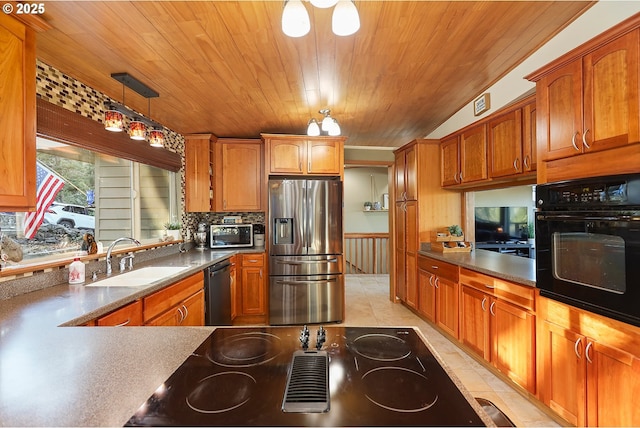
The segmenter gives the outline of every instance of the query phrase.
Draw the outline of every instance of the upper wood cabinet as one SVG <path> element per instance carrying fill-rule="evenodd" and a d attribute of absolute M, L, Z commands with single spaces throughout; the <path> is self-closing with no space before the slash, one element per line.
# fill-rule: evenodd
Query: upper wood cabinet
<path fill-rule="evenodd" d="M 214 190 L 213 186 L 214 180 L 213 174 L 214 164 L 214 160 L 213 145 L 217 138 L 211 134 L 185 135 L 185 210 L 189 212 L 209 212 L 213 210 L 214 206 Z"/>
<path fill-rule="evenodd" d="M 0 211 L 25 211 L 35 208 L 36 202 L 36 72 L 36 33 L 29 26 L 10 15 L 2 13 L 0 17 L 0 157 L 0 177 Z"/>
<path fill-rule="evenodd" d="M 489 167 L 489 176 L 492 178 L 512 175 L 524 172 L 524 161 L 522 143 L 522 109 L 517 109 L 493 119 L 488 123 Z"/>
<path fill-rule="evenodd" d="M 448 186 L 466 184 L 487 179 L 487 145 L 486 124 L 483 123 L 469 127 L 457 134 L 442 141 L 441 146 L 441 185 L 444 187 Z"/>
<path fill-rule="evenodd" d="M 443 140 L 441 144 L 441 184 L 443 187 L 456 185 L 460 183 L 460 155 L 459 142 L 460 138 L 458 134 L 453 137 Z"/>
<path fill-rule="evenodd" d="M 640 100 L 639 93 L 640 53 L 638 47 L 640 43 L 640 15 L 636 15 L 526 77 L 536 82 L 537 104 L 538 160 L 543 163 L 538 169 L 538 183 L 565 179 L 632 172 L 640 167 L 640 151 L 626 146 L 640 142 Z"/>
<path fill-rule="evenodd" d="M 535 99 L 525 104 L 522 109 L 523 121 L 523 138 L 522 142 L 523 152 L 523 167 L 524 173 L 536 171 L 537 167 L 537 109 Z"/>
<path fill-rule="evenodd" d="M 344 137 L 312 137 L 293 135 L 261 134 L 265 143 L 267 170 L 268 175 L 316 175 L 343 176 L 344 158 Z"/>
<path fill-rule="evenodd" d="M 263 211 L 263 202 L 264 157 L 263 142 L 259 140 L 219 139 L 214 144 L 214 160 L 215 180 L 214 193 L 215 197 L 214 212 L 240 212 Z"/>
<path fill-rule="evenodd" d="M 417 166 L 416 150 L 415 146 L 410 146 L 405 150 L 395 153 L 395 175 L 396 201 L 417 200 L 417 177 L 418 179 Z"/>

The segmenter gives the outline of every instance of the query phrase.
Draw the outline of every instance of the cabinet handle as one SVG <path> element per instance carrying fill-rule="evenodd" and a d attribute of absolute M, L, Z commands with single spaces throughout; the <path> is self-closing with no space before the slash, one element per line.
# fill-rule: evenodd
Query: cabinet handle
<path fill-rule="evenodd" d="M 311 171 L 311 162 L 309 159 L 308 164 L 308 171 Z"/>
<path fill-rule="evenodd" d="M 223 209 L 226 209 L 226 200 L 223 200 Z"/>
<path fill-rule="evenodd" d="M 432 287 L 434 287 L 434 275 L 430 275 L 429 278 L 429 282 Z"/>
<path fill-rule="evenodd" d="M 121 327 L 125 326 L 129 324 L 131 320 L 129 319 L 128 318 L 125 322 L 115 325 L 115 327 Z"/>
<path fill-rule="evenodd" d="M 524 158 L 524 165 L 525 169 L 529 169 L 530 167 L 530 160 L 529 155 L 525 155 Z"/>
<path fill-rule="evenodd" d="M 462 170 L 459 174 L 459 180 L 460 178 L 459 182 L 462 183 L 463 181 L 463 174 Z"/>
<path fill-rule="evenodd" d="M 495 316 L 496 315 L 493 309 L 496 303 L 497 302 L 493 301 L 490 306 L 489 310 L 491 314 L 491 315 Z"/>
<path fill-rule="evenodd" d="M 459 183 L 459 180 L 458 175 L 459 175 L 456 171 L 454 174 L 454 179 L 455 183 Z"/>
<path fill-rule="evenodd" d="M 484 286 L 488 289 L 495 289 L 495 286 L 491 286 L 487 284 L 484 284 Z"/>
<path fill-rule="evenodd" d="M 575 343 L 574 346 L 574 351 L 577 357 L 580 358 L 582 357 L 579 352 L 578 347 L 581 344 L 582 338 L 578 338 Z"/>
<path fill-rule="evenodd" d="M 488 297 L 484 297 L 481 303 L 481 305 L 483 312 L 486 312 L 486 309 L 485 305 L 487 298 Z"/>
<path fill-rule="evenodd" d="M 438 281 L 439 283 L 439 278 L 437 277 L 435 277 L 435 279 L 434 283 L 436 288 L 438 289 L 439 288 Z"/>
<path fill-rule="evenodd" d="M 583 144 L 586 149 L 590 149 L 590 145 L 588 144 L 586 140 L 586 136 L 589 131 L 589 129 L 586 129 L 583 134 L 582 136 L 582 140 Z"/>
<path fill-rule="evenodd" d="M 576 151 L 580 151 L 580 150 L 577 145 L 575 141 L 576 134 L 577 135 L 579 135 L 579 132 L 577 132 L 573 135 L 572 140 L 572 144 Z"/>
<path fill-rule="evenodd" d="M 435 265 L 432 265 L 431 268 L 434 269 L 438 269 L 439 267 Z"/>
<path fill-rule="evenodd" d="M 514 159 L 513 166 L 516 172 L 519 172 L 520 166 L 520 161 L 518 157 L 517 157 Z"/>
<path fill-rule="evenodd" d="M 585 356 L 587 360 L 589 363 L 593 363 L 593 362 L 589 355 L 589 349 L 592 347 L 593 343 L 594 342 L 589 342 L 586 347 L 585 352 Z"/>
<path fill-rule="evenodd" d="M 182 308 L 177 308 L 177 310 L 180 315 L 180 317 L 178 321 L 178 324 L 181 324 L 184 319 L 185 318 L 183 313 L 181 309 Z"/>

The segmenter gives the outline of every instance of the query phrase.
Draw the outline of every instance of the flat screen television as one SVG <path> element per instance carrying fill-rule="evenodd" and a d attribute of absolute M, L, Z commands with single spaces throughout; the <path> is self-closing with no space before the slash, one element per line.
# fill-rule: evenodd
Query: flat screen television
<path fill-rule="evenodd" d="M 499 243 L 522 240 L 527 238 L 528 212 L 527 207 L 475 207 L 475 241 L 481 243 Z"/>

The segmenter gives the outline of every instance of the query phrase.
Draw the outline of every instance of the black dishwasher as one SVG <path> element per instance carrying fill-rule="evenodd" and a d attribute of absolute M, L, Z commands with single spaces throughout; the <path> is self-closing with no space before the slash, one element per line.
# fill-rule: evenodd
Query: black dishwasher
<path fill-rule="evenodd" d="M 232 325 L 231 314 L 231 297 L 230 262 L 228 258 L 223 261 L 216 263 L 205 269 L 205 325 L 209 326 Z"/>

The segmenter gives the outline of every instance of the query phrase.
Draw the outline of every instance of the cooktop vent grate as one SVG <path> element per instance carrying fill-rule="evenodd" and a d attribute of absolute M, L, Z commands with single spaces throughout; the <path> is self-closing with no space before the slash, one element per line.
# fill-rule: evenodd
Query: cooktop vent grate
<path fill-rule="evenodd" d="M 320 413 L 327 412 L 330 406 L 329 393 L 329 365 L 328 354 L 324 351 L 296 351 L 293 356 L 292 365 L 287 382 L 282 408 L 283 412 L 298 413 Z"/>

